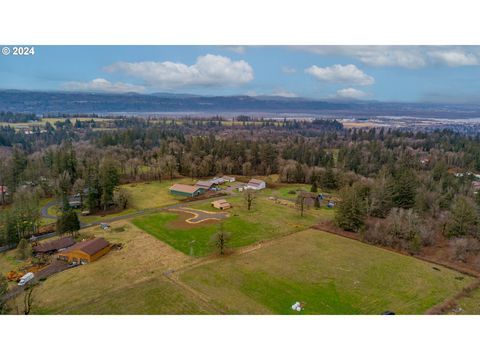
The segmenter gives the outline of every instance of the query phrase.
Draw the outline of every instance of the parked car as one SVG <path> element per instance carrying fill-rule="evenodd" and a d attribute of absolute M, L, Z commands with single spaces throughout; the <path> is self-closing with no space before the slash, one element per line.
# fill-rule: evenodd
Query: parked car
<path fill-rule="evenodd" d="M 20 278 L 18 285 L 21 286 L 25 285 L 26 284 L 34 278 L 35 276 L 31 271 Z"/>

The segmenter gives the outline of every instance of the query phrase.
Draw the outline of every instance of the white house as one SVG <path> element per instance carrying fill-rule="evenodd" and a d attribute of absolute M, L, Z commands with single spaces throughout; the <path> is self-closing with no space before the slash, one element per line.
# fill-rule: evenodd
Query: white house
<path fill-rule="evenodd" d="M 260 190 L 266 188 L 266 184 L 265 181 L 255 179 L 251 179 L 245 187 L 245 189 Z"/>

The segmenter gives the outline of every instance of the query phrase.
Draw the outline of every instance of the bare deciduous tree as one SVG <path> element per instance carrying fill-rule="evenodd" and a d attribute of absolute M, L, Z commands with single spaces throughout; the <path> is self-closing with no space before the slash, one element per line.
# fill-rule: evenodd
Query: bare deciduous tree
<path fill-rule="evenodd" d="M 254 191 L 255 190 L 248 189 L 244 190 L 244 198 L 247 205 L 247 210 L 250 211 L 255 200 L 256 196 L 256 195 Z"/>
<path fill-rule="evenodd" d="M 230 233 L 226 232 L 224 229 L 223 223 L 222 222 L 219 226 L 218 231 L 214 234 L 212 238 L 213 244 L 218 250 L 220 254 L 220 255 L 224 255 L 229 242 L 231 236 Z"/>

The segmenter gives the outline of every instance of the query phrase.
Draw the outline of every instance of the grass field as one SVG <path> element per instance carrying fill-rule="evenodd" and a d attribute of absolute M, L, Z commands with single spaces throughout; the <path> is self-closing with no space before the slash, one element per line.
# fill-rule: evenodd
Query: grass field
<path fill-rule="evenodd" d="M 468 295 L 462 298 L 458 301 L 457 300 L 458 306 L 458 307 L 462 309 L 462 311 L 458 314 L 465 315 L 476 315 L 480 314 L 480 289 L 476 289 Z"/>
<path fill-rule="evenodd" d="M 168 188 L 172 186 L 174 183 L 193 184 L 197 181 L 187 178 L 180 178 L 182 179 L 166 180 L 161 182 L 155 181 L 147 183 L 137 183 L 120 186 L 129 192 L 131 199 L 130 207 L 138 210 L 141 209 L 145 209 L 161 207 L 177 203 L 182 197 L 175 196 L 170 194 Z"/>
<path fill-rule="evenodd" d="M 198 291 L 209 296 L 214 304 L 225 313 L 274 314 L 294 314 L 290 307 L 296 300 L 306 303 L 304 314 L 379 314 L 386 310 L 391 310 L 399 314 L 421 314 L 437 303 L 454 294 L 471 281 L 469 277 L 459 280 L 455 279 L 457 272 L 444 268 L 439 271 L 432 269 L 432 265 L 414 258 L 397 254 L 349 239 L 316 230 L 307 230 L 289 236 L 259 250 L 200 266 L 181 274 L 181 280 Z"/>
<path fill-rule="evenodd" d="M 309 213 L 301 217 L 297 209 L 276 204 L 265 198 L 257 198 L 252 210 L 248 211 L 242 197 L 228 198 L 234 207 L 229 211 L 230 217 L 224 220 L 224 229 L 231 234 L 230 246 L 235 248 L 251 244 L 260 241 L 282 236 L 297 231 L 303 230 L 317 221 L 317 217 Z M 158 213 L 137 218 L 131 221 L 137 226 L 152 235 L 186 254 L 197 256 L 205 256 L 214 250 L 211 244 L 211 238 L 218 229 L 218 223 L 181 228 L 176 223 L 180 215 L 176 213 Z M 194 208 L 213 211 L 208 201 L 204 204 L 191 206 Z"/>
<path fill-rule="evenodd" d="M 305 230 L 265 244 L 258 249 L 221 258 L 215 257 L 200 260 L 187 256 L 139 229 L 127 221 L 114 222 L 110 233 L 96 229 L 81 230 L 83 236 L 104 236 L 108 241 L 123 244 L 122 250 L 113 250 L 96 262 L 68 270 L 50 277 L 35 289 L 33 314 L 214 314 L 218 313 L 237 314 L 298 314 L 289 308 L 296 301 L 305 302 L 305 311 L 300 314 L 377 314 L 388 309 L 400 314 L 419 314 L 454 294 L 472 280 L 466 276 L 461 280 L 454 279 L 460 274 L 436 265 L 442 271 L 434 271 L 431 264 L 414 258 L 397 254 L 349 239 L 315 230 Z M 0 255 L 0 266 L 11 264 L 10 253 Z M 172 269 L 180 269 L 173 273 L 176 281 L 169 280 L 164 274 Z M 9 304 L 13 310 L 17 304 L 22 309 L 22 296 Z"/>
<path fill-rule="evenodd" d="M 204 313 L 202 305 L 186 291 L 169 281 L 161 274 L 170 268 L 187 264 L 190 259 L 126 222 L 116 222 L 111 233 L 99 230 L 80 231 L 85 236 L 92 234 L 105 237 L 108 241 L 123 244 L 123 250 L 113 250 L 99 260 L 88 265 L 70 269 L 46 279 L 35 291 L 35 302 L 33 308 L 35 314 L 171 314 Z M 23 298 L 19 297 L 16 301 L 20 308 Z M 16 304 L 10 304 L 13 309 Z"/>

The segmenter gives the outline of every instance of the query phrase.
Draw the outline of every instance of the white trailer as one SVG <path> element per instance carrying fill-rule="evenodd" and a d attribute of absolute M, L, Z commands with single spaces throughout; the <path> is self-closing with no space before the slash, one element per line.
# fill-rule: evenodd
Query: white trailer
<path fill-rule="evenodd" d="M 20 278 L 18 285 L 21 286 L 25 285 L 27 283 L 32 280 L 35 276 L 31 271 Z"/>

